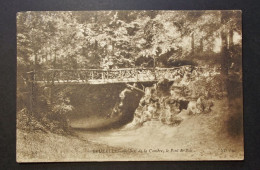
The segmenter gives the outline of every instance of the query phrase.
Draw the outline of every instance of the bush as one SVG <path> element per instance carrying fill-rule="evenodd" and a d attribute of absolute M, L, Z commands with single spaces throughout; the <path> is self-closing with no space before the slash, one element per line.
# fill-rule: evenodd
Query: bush
<path fill-rule="evenodd" d="M 44 118 L 46 126 L 52 131 L 58 132 L 63 132 L 68 131 L 69 127 L 69 124 L 68 115 L 72 113 L 73 109 L 73 107 L 74 106 L 70 105 L 70 100 L 67 93 L 70 90 L 65 89 L 61 91 L 56 95 L 55 99 L 55 103 L 52 104 L 49 112 L 45 113 Z"/>
<path fill-rule="evenodd" d="M 24 108 L 17 112 L 17 128 L 23 130 L 32 131 L 39 130 L 45 132 L 46 132 L 46 129 L 40 121 L 32 115 L 32 113 L 26 108 Z"/>
<path fill-rule="evenodd" d="M 18 104 L 19 111 L 17 113 L 17 128 L 30 131 L 39 130 L 45 131 L 48 130 L 55 133 L 69 133 L 69 126 L 68 115 L 72 113 L 73 108 L 70 104 L 70 100 L 68 96 L 69 88 L 64 88 L 57 93 L 53 99 L 54 103 L 50 101 L 50 96 L 45 95 L 43 87 L 37 86 L 37 93 L 42 95 L 35 95 L 33 110 L 28 109 L 31 106 L 24 104 L 24 101 L 28 101 L 29 99 L 28 97 L 23 100 L 24 94 L 18 96 L 19 101 L 22 100 Z"/>
<path fill-rule="evenodd" d="M 209 98 L 222 99 L 226 94 L 226 87 L 224 78 L 219 74 L 220 75 L 208 76 L 201 76 L 199 77 L 195 80 L 190 82 L 186 89 L 188 89 L 186 93 L 188 93 L 194 98 L 198 98 L 202 96 L 206 97 L 204 98 Z"/>

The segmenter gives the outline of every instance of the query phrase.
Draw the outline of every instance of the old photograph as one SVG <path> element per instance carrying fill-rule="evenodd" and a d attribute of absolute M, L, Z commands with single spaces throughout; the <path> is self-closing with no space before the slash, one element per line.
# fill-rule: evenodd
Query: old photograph
<path fill-rule="evenodd" d="M 242 67 L 242 12 L 237 10 L 180 11 L 160 10 L 118 10 L 100 11 L 30 11 L 17 13 L 17 114 L 16 159 L 18 163 L 33 162 L 81 162 L 104 161 L 175 161 L 184 160 L 188 161 L 205 160 L 244 160 L 243 113 Z"/>

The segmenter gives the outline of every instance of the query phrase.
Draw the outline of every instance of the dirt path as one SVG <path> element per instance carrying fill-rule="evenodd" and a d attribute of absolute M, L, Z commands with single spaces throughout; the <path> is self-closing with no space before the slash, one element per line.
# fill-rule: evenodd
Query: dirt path
<path fill-rule="evenodd" d="M 131 148 L 141 152 L 146 152 L 149 156 L 145 159 L 152 160 L 156 157 L 156 159 L 169 160 L 214 160 L 219 159 L 223 160 L 232 159 L 243 159 L 243 140 L 241 137 L 235 138 L 228 137 L 224 131 L 222 126 L 225 120 L 222 114 L 223 114 L 219 109 L 219 103 L 216 103 L 211 114 L 204 114 L 189 116 L 178 126 L 173 127 L 166 125 L 164 125 L 158 121 L 147 122 L 141 127 L 133 129 L 124 128 L 101 132 L 89 131 L 77 131 L 78 135 L 94 143 L 105 144 L 114 147 Z"/>
<path fill-rule="evenodd" d="M 158 121 L 147 122 L 141 127 L 133 129 L 124 127 L 119 129 L 115 129 L 107 131 L 91 131 L 75 130 L 77 136 L 61 135 L 51 133 L 35 132 L 17 131 L 17 161 L 30 162 L 40 162 L 87 161 L 116 161 L 159 160 L 169 161 L 176 160 L 232 160 L 243 159 L 243 136 L 234 137 L 230 137 L 224 127 L 227 115 L 225 108 L 218 102 L 216 102 L 212 112 L 208 114 L 201 114 L 188 116 L 183 113 L 184 121 L 176 127 L 164 125 Z"/>

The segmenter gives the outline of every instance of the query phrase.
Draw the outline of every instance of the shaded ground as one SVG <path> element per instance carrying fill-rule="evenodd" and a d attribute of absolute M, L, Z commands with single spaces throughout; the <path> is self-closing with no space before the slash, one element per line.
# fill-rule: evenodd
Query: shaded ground
<path fill-rule="evenodd" d="M 79 137 L 66 136 L 49 133 L 44 133 L 40 132 L 30 133 L 24 131 L 18 130 L 17 131 L 17 148 L 17 162 L 61 162 L 84 161 L 98 161 L 129 160 L 137 160 L 140 156 L 139 152 L 134 154 L 132 150 L 118 147 L 112 147 L 107 145 L 94 143 L 86 140 Z"/>
<path fill-rule="evenodd" d="M 212 112 L 208 114 L 201 114 L 189 116 L 186 111 L 183 111 L 180 116 L 184 117 L 184 121 L 179 125 L 174 127 L 165 125 L 158 121 L 154 121 L 146 122 L 142 127 L 134 128 L 129 128 L 126 126 L 119 130 L 112 130 L 104 132 L 100 132 L 78 131 L 78 135 L 95 143 L 106 144 L 114 147 L 133 148 L 144 151 L 146 150 L 149 156 L 143 159 L 148 160 L 158 159 L 161 160 L 212 160 L 243 159 L 243 141 L 242 136 L 238 136 L 234 137 L 229 135 L 227 128 L 229 128 L 226 123 L 229 123 L 229 113 L 224 104 L 225 101 L 216 101 Z"/>
<path fill-rule="evenodd" d="M 228 110 L 225 100 L 220 101 L 216 101 L 212 112 L 208 114 L 187 115 L 185 111 L 179 114 L 185 119 L 179 126 L 172 126 L 164 125 L 158 121 L 145 122 L 143 126 L 134 128 L 130 128 L 126 126 L 120 129 L 114 129 L 107 131 L 95 131 L 75 130 L 77 136 L 65 136 L 49 133 L 44 133 L 40 132 L 30 133 L 18 130 L 17 133 L 17 161 L 29 162 L 52 161 L 56 162 L 65 161 L 111 161 L 117 160 L 121 161 L 128 160 L 233 160 L 243 160 L 243 140 L 242 136 L 230 136 L 227 130 L 230 116 Z"/>

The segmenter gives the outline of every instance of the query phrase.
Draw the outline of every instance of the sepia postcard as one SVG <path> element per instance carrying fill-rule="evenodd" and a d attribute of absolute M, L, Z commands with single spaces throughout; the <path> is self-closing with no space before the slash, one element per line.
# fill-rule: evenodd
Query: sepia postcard
<path fill-rule="evenodd" d="M 17 127 L 16 158 L 18 163 L 33 162 L 76 162 L 103 161 L 175 161 L 184 160 L 188 161 L 205 160 L 244 160 L 243 113 L 242 68 L 242 12 L 237 10 L 181 11 L 148 10 L 138 11 L 115 11 L 55 11 L 21 12 L 17 13 Z"/>

